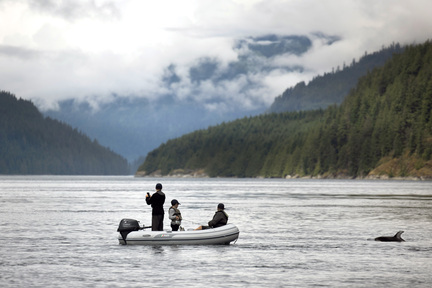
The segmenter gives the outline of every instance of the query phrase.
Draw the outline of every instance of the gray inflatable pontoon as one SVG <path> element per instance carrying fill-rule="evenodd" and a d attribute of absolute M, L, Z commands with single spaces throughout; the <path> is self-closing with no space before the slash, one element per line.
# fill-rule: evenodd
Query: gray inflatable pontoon
<path fill-rule="evenodd" d="M 202 230 L 174 231 L 159 231 L 141 230 L 143 228 L 137 228 L 140 230 L 133 231 L 129 231 L 135 228 L 124 229 L 121 231 L 120 226 L 118 231 L 120 232 L 118 239 L 120 244 L 127 245 L 214 245 L 229 244 L 232 242 L 237 240 L 239 236 L 239 229 L 233 224 L 228 224 L 221 227 Z M 132 219 L 124 219 L 121 221 L 137 221 Z"/>

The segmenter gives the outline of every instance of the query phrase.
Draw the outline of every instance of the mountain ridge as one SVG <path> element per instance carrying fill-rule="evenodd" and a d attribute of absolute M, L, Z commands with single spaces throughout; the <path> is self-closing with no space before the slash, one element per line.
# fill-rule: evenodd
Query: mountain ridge
<path fill-rule="evenodd" d="M 84 134 L 66 124 L 42 115 L 31 101 L 16 98 L 16 96 L 6 91 L 0 91 L 0 174 L 39 175 L 45 174 L 56 175 L 126 175 L 130 172 L 126 159 L 99 144 L 96 140 L 92 140 Z"/>
<path fill-rule="evenodd" d="M 340 104 L 351 89 L 355 87 L 359 78 L 375 68 L 381 66 L 396 53 L 402 53 L 404 49 L 399 43 L 394 43 L 388 47 L 384 47 L 380 50 L 369 54 L 365 53 L 357 63 L 354 58 L 350 65 L 343 65 L 341 70 L 339 66 L 331 72 L 316 76 L 307 84 L 304 82 L 299 82 L 293 87 L 286 89 L 280 96 L 276 97 L 274 101 L 266 112 L 271 113 L 276 112 L 276 113 L 293 111 L 308 110 L 312 110 L 322 108 L 324 109 L 329 106 L 335 104 Z"/>
<path fill-rule="evenodd" d="M 351 90 L 341 105 L 316 110 L 266 114 L 237 120 L 191 133 L 165 143 L 148 154 L 146 160 L 138 169 L 137 175 L 151 175 L 155 173 L 166 175 L 180 171 L 203 171 L 210 177 L 337 177 L 348 178 L 386 177 L 415 177 L 429 180 L 432 176 L 432 91 L 432 44 L 428 41 L 423 44 L 407 46 L 402 54 L 396 54 L 380 68 L 375 68 L 359 79 L 357 86 Z"/>

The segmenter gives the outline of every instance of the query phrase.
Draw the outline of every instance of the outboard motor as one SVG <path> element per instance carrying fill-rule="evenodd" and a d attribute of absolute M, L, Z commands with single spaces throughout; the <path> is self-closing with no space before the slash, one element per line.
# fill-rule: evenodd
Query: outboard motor
<path fill-rule="evenodd" d="M 129 233 L 133 231 L 137 231 L 141 229 L 142 229 L 139 225 L 139 221 L 132 219 L 122 219 L 119 224 L 119 226 L 117 230 L 121 235 L 126 245 L 126 238 Z"/>

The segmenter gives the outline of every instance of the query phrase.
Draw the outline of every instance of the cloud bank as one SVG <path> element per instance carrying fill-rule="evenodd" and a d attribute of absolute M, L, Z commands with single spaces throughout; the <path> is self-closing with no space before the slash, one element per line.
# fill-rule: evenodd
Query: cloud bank
<path fill-rule="evenodd" d="M 274 1 L 224 0 L 183 0 L 140 1 L 136 0 L 108 1 L 50 0 L 44 1 L 0 0 L 0 89 L 9 91 L 20 97 L 32 100 L 43 109 L 55 108 L 59 100 L 71 99 L 89 102 L 96 110 L 101 103 L 113 101 L 114 97 L 138 97 L 156 101 L 169 95 L 175 101 L 194 101 L 209 111 L 219 111 L 240 108 L 247 110 L 270 105 L 275 97 L 299 81 L 307 81 L 317 74 L 321 74 L 361 56 L 367 51 L 372 52 L 395 41 L 404 44 L 424 42 L 432 33 L 431 2 L 426 0 L 341 1 L 299 0 Z"/>

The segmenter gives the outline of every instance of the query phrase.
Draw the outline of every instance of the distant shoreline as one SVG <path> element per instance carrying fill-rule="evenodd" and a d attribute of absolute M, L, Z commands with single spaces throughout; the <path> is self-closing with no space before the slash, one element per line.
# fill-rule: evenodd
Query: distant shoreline
<path fill-rule="evenodd" d="M 408 176 L 404 177 L 398 176 L 391 177 L 388 175 L 384 174 L 382 175 L 370 175 L 363 177 L 353 177 L 345 175 L 325 175 L 312 176 L 288 175 L 285 177 L 265 177 L 261 176 L 253 177 L 246 177 L 244 178 L 257 179 L 320 179 L 361 180 L 384 180 L 407 181 L 431 181 L 432 177 L 426 177 Z M 201 170 L 195 171 L 188 171 L 188 173 L 180 173 L 179 171 L 166 175 L 162 175 L 159 170 L 155 172 L 148 175 L 142 172 L 135 173 L 134 177 L 141 178 L 152 178 L 156 177 L 161 178 L 237 178 L 242 179 L 239 177 L 211 177 L 209 176 Z"/>

